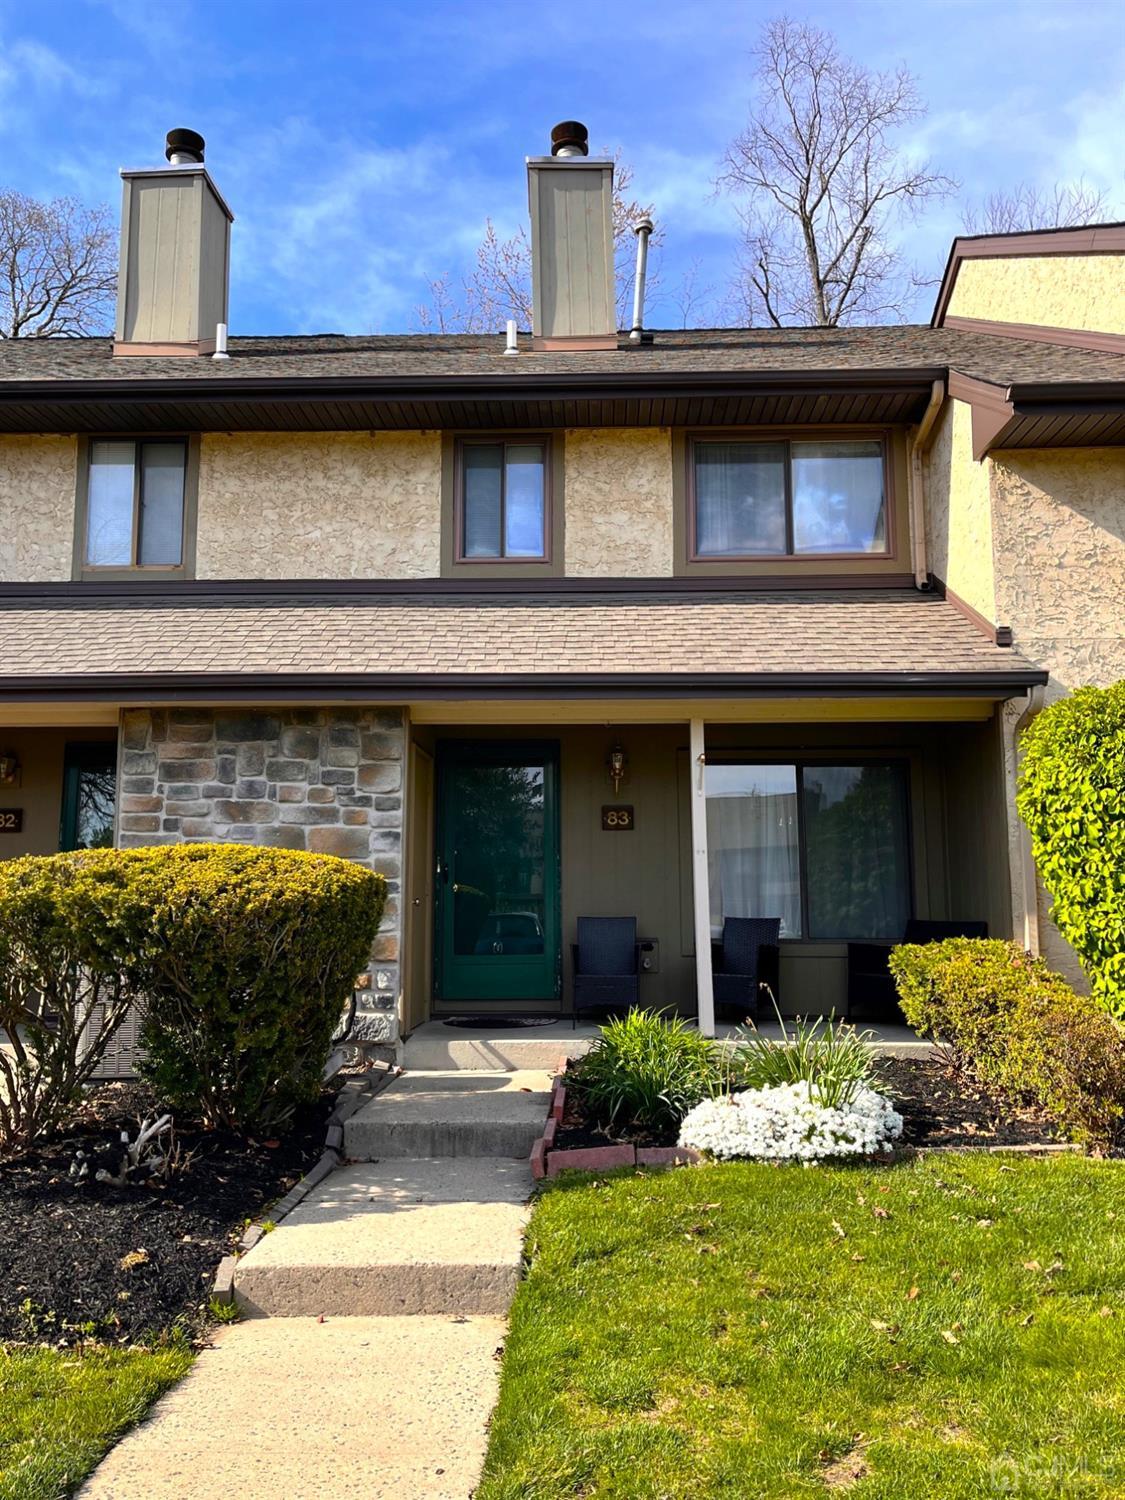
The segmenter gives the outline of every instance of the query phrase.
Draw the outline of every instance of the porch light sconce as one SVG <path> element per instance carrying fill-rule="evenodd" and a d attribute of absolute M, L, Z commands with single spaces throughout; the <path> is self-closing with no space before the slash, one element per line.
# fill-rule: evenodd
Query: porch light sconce
<path fill-rule="evenodd" d="M 615 795 L 619 792 L 620 786 L 625 776 L 628 762 L 628 758 L 623 748 L 618 744 L 611 749 L 607 758 L 608 773 L 613 785 Z"/>
<path fill-rule="evenodd" d="M 17 756 L 11 750 L 0 755 L 0 785 L 14 785 L 20 780 L 20 764 Z"/>

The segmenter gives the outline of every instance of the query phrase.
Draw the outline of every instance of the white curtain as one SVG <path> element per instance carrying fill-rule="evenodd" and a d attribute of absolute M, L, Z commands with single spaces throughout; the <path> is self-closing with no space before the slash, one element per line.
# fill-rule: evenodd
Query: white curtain
<path fill-rule="evenodd" d="M 796 775 L 794 766 L 707 766 L 706 775 L 711 930 L 717 937 L 727 916 L 780 917 L 782 937 L 800 937 L 800 888 Z"/>

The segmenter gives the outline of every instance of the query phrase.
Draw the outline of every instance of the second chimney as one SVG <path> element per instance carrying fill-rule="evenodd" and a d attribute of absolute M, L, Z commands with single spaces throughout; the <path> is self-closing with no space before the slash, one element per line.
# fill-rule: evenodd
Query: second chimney
<path fill-rule="evenodd" d="M 552 129 L 552 156 L 527 158 L 531 229 L 533 300 L 533 349 L 616 349 L 617 344 L 613 222 L 613 161 L 588 158 L 588 131 L 582 123 L 567 120 Z"/>
<path fill-rule="evenodd" d="M 203 137 L 189 129 L 169 131 L 165 153 L 169 166 L 121 172 L 123 191 L 120 262 L 114 356 L 145 355 L 200 356 L 214 352 L 216 325 L 228 323 L 229 252 L 232 215 L 203 164 L 205 144 Z"/>

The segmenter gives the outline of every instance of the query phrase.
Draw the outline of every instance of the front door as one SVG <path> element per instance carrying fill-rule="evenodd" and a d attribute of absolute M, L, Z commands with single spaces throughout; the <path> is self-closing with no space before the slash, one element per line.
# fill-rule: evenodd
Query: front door
<path fill-rule="evenodd" d="M 438 746 L 435 983 L 437 1001 L 550 1001 L 559 998 L 561 979 L 559 902 L 558 747 L 554 742 L 507 743 L 462 740 Z"/>

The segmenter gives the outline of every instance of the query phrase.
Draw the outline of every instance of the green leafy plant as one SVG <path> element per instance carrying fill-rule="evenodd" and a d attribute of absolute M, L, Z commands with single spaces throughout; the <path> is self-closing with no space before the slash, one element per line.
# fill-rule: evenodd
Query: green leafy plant
<path fill-rule="evenodd" d="M 945 1041 L 978 1078 L 1015 1098 L 1038 1104 L 1075 1140 L 1102 1146 L 1120 1138 L 1125 1124 L 1125 1029 L 1103 1011 L 1095 1000 L 1079 995 L 1041 959 L 1031 957 L 1013 943 L 957 938 L 934 944 L 901 946 L 892 950 L 890 964 L 905 1015 L 917 1032 Z"/>
<path fill-rule="evenodd" d="M 1016 805 L 1029 829 L 1036 866 L 1053 900 L 1051 915 L 1060 932 L 1075 949 L 1096 998 L 1113 1015 L 1125 1020 L 1125 681 L 1108 688 L 1085 687 L 1046 709 L 1034 720 L 1023 737 L 1024 756 Z"/>
<path fill-rule="evenodd" d="M 79 1097 L 129 1010 L 129 995 L 106 935 L 100 888 L 81 855 L 67 854 L 49 857 L 29 856 L 0 863 L 0 1148 L 24 1145 L 56 1127 Z"/>
<path fill-rule="evenodd" d="M 828 1108 L 840 1108 L 853 1102 L 861 1087 L 878 1087 L 872 1031 L 856 1032 L 851 1026 L 836 1022 L 834 1014 L 811 1022 L 797 1017 L 787 1025 L 771 992 L 771 998 L 783 1036 L 778 1040 L 768 1039 L 756 1031 L 739 1028 L 737 1043 L 731 1048 L 730 1083 L 733 1089 L 752 1090 L 805 1081 L 817 1102 Z"/>
<path fill-rule="evenodd" d="M 213 1295 L 209 1300 L 208 1307 L 208 1314 L 214 1322 L 225 1325 L 233 1324 L 241 1319 L 241 1310 L 236 1302 L 230 1301 L 223 1301 Z"/>
<path fill-rule="evenodd" d="M 635 1010 L 608 1022 L 574 1072 L 573 1087 L 580 1094 L 592 1116 L 604 1125 L 659 1129 L 677 1126 L 688 1110 L 713 1091 L 721 1075 L 721 1063 L 714 1043 L 681 1018 L 653 1011 Z"/>
<path fill-rule="evenodd" d="M 352 861 L 301 852 L 233 844 L 181 844 L 133 849 L 86 851 L 80 856 L 103 885 L 108 935 L 128 988 L 140 1003 L 145 1054 L 137 1066 L 163 1099 L 174 1109 L 198 1113 L 207 1124 L 242 1129 L 278 1127 L 301 1101 L 315 1097 L 341 1010 L 358 974 L 368 962 L 385 901 L 385 879 Z"/>

